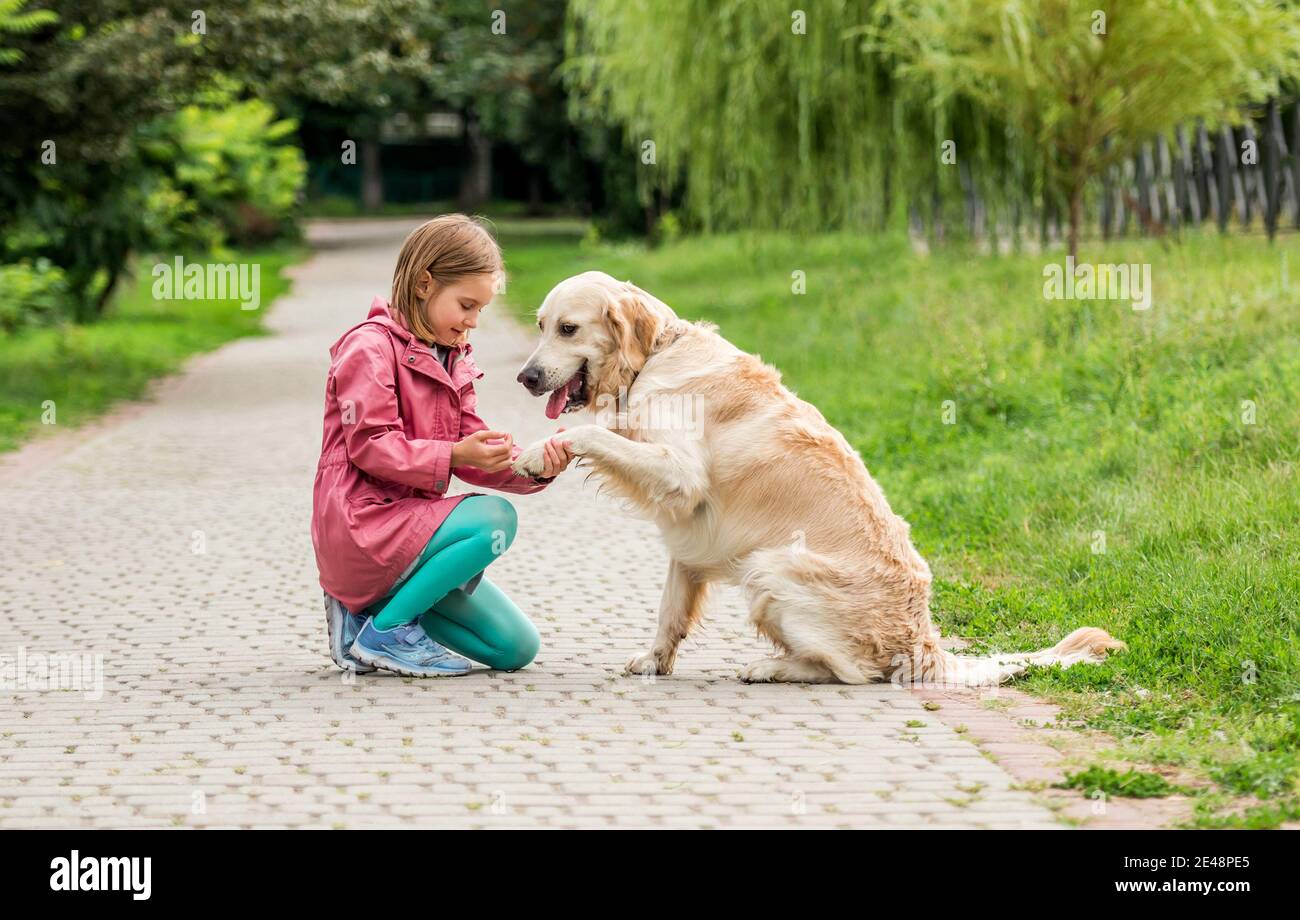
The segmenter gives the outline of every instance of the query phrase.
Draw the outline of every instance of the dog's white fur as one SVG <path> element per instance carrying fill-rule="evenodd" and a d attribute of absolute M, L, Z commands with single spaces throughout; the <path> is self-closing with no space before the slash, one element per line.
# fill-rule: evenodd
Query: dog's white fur
<path fill-rule="evenodd" d="M 956 656 L 943 649 L 929 613 L 931 570 L 910 542 L 908 525 L 893 512 L 855 450 L 818 410 L 783 387 L 778 371 L 723 339 L 710 323 L 688 323 L 647 292 L 598 271 L 565 279 L 550 292 L 537 314 L 542 339 L 525 366 L 542 372 L 538 390 L 553 390 L 587 367 L 587 405 L 604 416 L 602 424 L 580 424 L 562 435 L 612 490 L 646 512 L 658 524 L 671 559 L 652 649 L 628 661 L 627 672 L 671 674 L 680 643 L 700 617 L 711 583 L 726 582 L 742 586 L 754 626 L 777 647 L 780 656 L 756 661 L 739 672 L 742 680 L 859 683 L 881 680 L 971 685 L 995 684 L 1031 665 L 1093 663 L 1123 644 L 1096 627 L 1078 629 L 1052 648 L 1034 653 L 977 658 Z M 522 452 L 514 466 L 520 474 L 538 475 L 543 467 L 543 441 Z"/>

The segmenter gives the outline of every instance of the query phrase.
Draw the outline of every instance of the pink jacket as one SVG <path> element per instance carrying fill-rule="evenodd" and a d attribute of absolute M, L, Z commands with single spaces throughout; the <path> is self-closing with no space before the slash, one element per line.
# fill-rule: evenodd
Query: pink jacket
<path fill-rule="evenodd" d="M 326 389 L 322 450 L 314 485 L 312 534 L 322 587 L 356 612 L 383 596 L 421 552 L 433 534 L 464 495 L 446 496 L 452 474 L 471 484 L 521 494 L 541 491 L 549 481 L 519 476 L 508 469 L 495 473 L 450 465 L 453 442 L 488 427 L 477 414 L 474 381 L 484 373 L 474 364 L 469 343 L 453 350 L 449 374 L 428 347 L 401 324 L 385 299 L 376 297 L 365 320 L 345 332 L 329 350 L 332 358 Z"/>

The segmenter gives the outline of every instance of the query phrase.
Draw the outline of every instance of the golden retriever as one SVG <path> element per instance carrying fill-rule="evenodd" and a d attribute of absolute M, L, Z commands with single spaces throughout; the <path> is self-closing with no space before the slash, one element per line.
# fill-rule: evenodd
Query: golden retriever
<path fill-rule="evenodd" d="M 655 519 L 671 559 L 652 648 L 627 662 L 628 673 L 669 675 L 680 644 L 700 617 L 711 584 L 724 581 L 742 587 L 754 627 L 775 645 L 780 655 L 751 663 L 738 673 L 744 681 L 842 682 L 854 684 L 881 680 L 966 685 L 995 684 L 1031 665 L 1093 663 L 1125 645 L 1098 628 L 1079 628 L 1053 647 L 1039 652 L 978 658 L 955 655 L 943 649 L 930 615 L 931 572 L 909 539 L 909 526 L 891 508 L 854 449 L 818 410 L 785 388 L 778 371 L 727 342 L 710 323 L 685 322 L 656 297 L 599 271 L 565 279 L 550 292 L 537 312 L 541 340 L 517 378 L 534 395 L 549 393 L 547 416 L 583 409 L 595 410 L 599 423 L 577 425 L 562 435 L 607 487 Z M 542 441 L 521 452 L 513 467 L 523 475 L 542 472 Z"/>

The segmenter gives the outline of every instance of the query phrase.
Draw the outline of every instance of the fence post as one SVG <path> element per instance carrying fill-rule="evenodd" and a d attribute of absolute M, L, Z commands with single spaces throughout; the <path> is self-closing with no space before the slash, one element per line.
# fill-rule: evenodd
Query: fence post
<path fill-rule="evenodd" d="M 1111 178 L 1113 167 L 1105 167 L 1102 178 L 1102 191 L 1100 203 L 1099 220 L 1101 235 L 1104 240 L 1109 240 L 1111 236 L 1111 222 L 1113 214 L 1112 207 L 1112 198 L 1113 192 Z"/>
<path fill-rule="evenodd" d="M 1181 222 L 1182 215 L 1173 181 L 1172 160 L 1167 139 L 1161 134 L 1156 140 L 1156 166 L 1158 178 L 1157 191 L 1167 224 L 1176 230 Z"/>
<path fill-rule="evenodd" d="M 1262 158 L 1265 199 L 1265 226 L 1270 242 L 1275 238 L 1280 199 L 1279 153 L 1284 153 L 1280 116 L 1276 98 L 1271 98 L 1268 103 L 1264 128 Z"/>
<path fill-rule="evenodd" d="M 1119 182 L 1119 194 L 1117 200 L 1117 207 L 1120 221 L 1119 230 L 1119 235 L 1124 236 L 1128 233 L 1132 210 L 1128 203 L 1133 199 L 1127 194 L 1131 186 L 1132 159 L 1124 159 L 1117 167 Z"/>
<path fill-rule="evenodd" d="M 1255 153 L 1255 162 L 1251 164 L 1242 163 L 1241 173 L 1244 208 L 1243 225 L 1248 228 L 1256 211 L 1265 212 L 1268 203 L 1264 192 L 1264 172 L 1262 168 L 1265 142 L 1257 136 L 1251 123 L 1246 121 L 1242 129 L 1245 143 L 1252 145 Z"/>
<path fill-rule="evenodd" d="M 1111 164 L 1102 171 L 1102 191 L 1100 204 L 1099 221 L 1102 239 L 1109 240 L 1111 236 L 1111 223 L 1113 216 L 1113 190 L 1112 177 L 1114 168 Z M 1111 137 L 1106 137 L 1103 141 L 1103 153 L 1108 153 L 1112 145 Z"/>
<path fill-rule="evenodd" d="M 1226 231 L 1236 183 L 1236 160 L 1230 128 L 1224 125 L 1219 132 L 1219 155 L 1216 160 L 1216 169 L 1218 184 L 1219 207 L 1217 216 L 1220 233 Z"/>
<path fill-rule="evenodd" d="M 1180 204 L 1185 222 L 1195 225 L 1199 224 L 1202 216 L 1201 205 L 1195 181 L 1195 166 L 1188 140 L 1184 129 L 1180 126 L 1175 129 L 1177 152 L 1174 165 L 1176 191 L 1180 194 Z"/>
<path fill-rule="evenodd" d="M 1290 161 L 1292 182 L 1291 183 L 1293 208 L 1293 226 L 1300 229 L 1300 100 L 1292 106 L 1292 128 L 1290 149 L 1291 153 Z"/>
<path fill-rule="evenodd" d="M 1202 204 L 1202 220 L 1209 220 L 1218 210 L 1217 187 L 1212 180 L 1214 175 L 1214 161 L 1212 147 L 1203 121 L 1198 118 L 1195 140 L 1195 157 L 1194 161 L 1198 193 Z"/>
<path fill-rule="evenodd" d="M 1155 217 L 1150 194 L 1150 187 L 1149 176 L 1150 164 L 1146 144 L 1139 147 L 1135 159 L 1135 176 L 1137 188 L 1137 206 L 1140 235 L 1146 236 L 1149 220 Z M 1148 220 L 1143 220 L 1143 212 L 1147 214 Z"/>

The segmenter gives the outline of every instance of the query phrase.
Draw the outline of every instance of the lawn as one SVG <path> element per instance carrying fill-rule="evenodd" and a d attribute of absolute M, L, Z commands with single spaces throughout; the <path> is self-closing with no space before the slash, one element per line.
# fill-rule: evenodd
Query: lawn
<path fill-rule="evenodd" d="M 553 283 L 572 273 L 597 267 L 649 289 L 687 318 L 714 320 L 729 339 L 780 369 L 788 386 L 817 406 L 854 444 L 936 572 L 935 616 L 944 633 L 969 637 L 975 649 L 1014 650 L 1047 646 L 1078 625 L 1100 625 L 1129 643 L 1129 651 L 1098 667 L 1038 671 L 1018 685 L 1061 702 L 1075 723 L 1111 732 L 1119 760 L 1178 768 L 1201 779 L 1197 822 L 1266 826 L 1300 818 L 1300 691 L 1297 613 L 1300 593 L 1300 281 L 1288 279 L 1288 264 L 1300 275 L 1300 240 L 1199 234 L 1171 246 L 1148 240 L 1084 245 L 1079 258 L 1093 263 L 1150 263 L 1154 292 L 1149 311 L 1113 300 L 1045 300 L 1042 268 L 1063 254 L 987 256 L 959 250 L 918 255 L 902 240 L 831 234 L 804 238 L 746 235 L 683 239 L 659 248 L 582 243 L 577 236 L 534 236 L 503 226 L 511 305 L 527 320 Z M 791 291 L 798 271 L 806 280 L 806 294 Z"/>
<path fill-rule="evenodd" d="M 77 425 L 104 412 L 119 400 L 141 397 L 151 379 L 178 369 L 188 357 L 214 348 L 232 339 L 261 333 L 264 312 L 290 285 L 282 270 L 306 254 L 301 247 L 285 246 L 235 253 L 219 260 L 260 264 L 261 293 L 259 310 L 242 310 L 235 300 L 155 300 L 152 295 L 153 278 L 144 262 L 135 279 L 126 281 L 103 318 L 94 324 L 27 330 L 10 337 L 0 336 L 0 451 L 11 450 L 43 428 L 47 401 L 52 401 L 58 426 Z"/>

